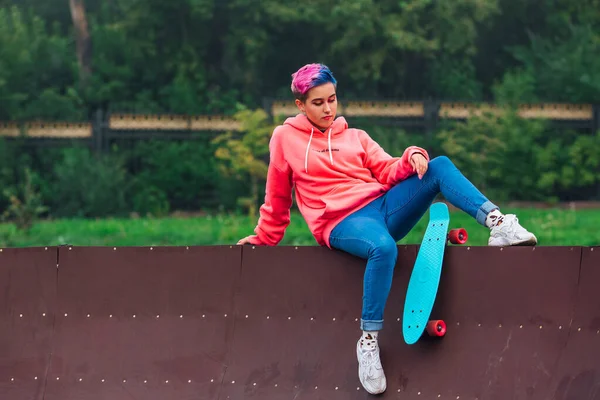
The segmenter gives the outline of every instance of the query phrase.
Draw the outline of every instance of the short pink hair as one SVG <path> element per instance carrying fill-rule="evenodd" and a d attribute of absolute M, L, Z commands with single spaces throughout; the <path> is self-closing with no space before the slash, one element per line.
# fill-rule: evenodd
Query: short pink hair
<path fill-rule="evenodd" d="M 292 76 L 291 90 L 296 98 L 305 101 L 308 91 L 314 87 L 327 83 L 332 83 L 336 86 L 337 82 L 329 68 L 322 64 L 312 63 L 314 64 L 308 64 L 302 67 L 296 72 Z"/>

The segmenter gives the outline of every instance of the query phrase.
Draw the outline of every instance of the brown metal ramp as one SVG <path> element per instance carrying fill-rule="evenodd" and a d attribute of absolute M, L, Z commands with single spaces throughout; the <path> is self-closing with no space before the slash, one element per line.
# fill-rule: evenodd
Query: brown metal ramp
<path fill-rule="evenodd" d="M 189 400 L 194 399 L 371 399 L 358 382 L 355 346 L 358 338 L 364 261 L 342 253 L 319 247 L 270 247 L 208 246 L 204 247 L 78 247 L 3 249 L 0 255 L 0 399 L 94 400 L 147 399 Z M 595 291 L 600 282 L 600 248 L 562 247 L 510 248 L 448 247 L 439 295 L 433 316 L 445 319 L 449 333 L 442 340 L 425 339 L 410 347 L 401 339 L 404 296 L 418 246 L 399 246 L 399 258 L 379 344 L 389 387 L 381 399 L 511 399 L 600 400 L 600 298 Z"/>

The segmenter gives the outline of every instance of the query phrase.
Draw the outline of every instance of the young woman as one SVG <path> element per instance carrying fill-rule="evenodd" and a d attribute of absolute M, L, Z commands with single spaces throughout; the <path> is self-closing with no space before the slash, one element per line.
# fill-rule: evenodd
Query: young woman
<path fill-rule="evenodd" d="M 274 130 L 270 143 L 270 156 L 264 204 L 260 207 L 260 217 L 254 234 L 240 240 L 239 245 L 247 244 L 275 246 L 280 242 L 289 223 L 293 187 L 299 210 L 305 219 L 317 243 L 347 252 L 367 260 L 363 288 L 363 306 L 360 325 L 362 332 L 356 348 L 359 365 L 359 379 L 368 393 L 377 394 L 386 390 L 386 378 L 379 358 L 378 333 L 383 327 L 384 310 L 390 289 L 397 256 L 397 242 L 407 234 L 427 211 L 437 194 L 442 193 L 451 204 L 467 213 L 491 231 L 488 244 L 492 246 L 535 245 L 537 238 L 521 226 L 515 215 L 503 215 L 497 206 L 488 200 L 455 166 L 447 157 L 441 156 L 430 160 L 427 150 L 414 146 L 408 147 L 399 158 L 390 156 L 363 130 L 350 128 L 343 117 L 336 118 L 337 102 L 336 91 L 337 83 L 330 70 L 323 64 L 308 64 L 292 75 L 291 89 L 301 114 L 288 119 Z"/>

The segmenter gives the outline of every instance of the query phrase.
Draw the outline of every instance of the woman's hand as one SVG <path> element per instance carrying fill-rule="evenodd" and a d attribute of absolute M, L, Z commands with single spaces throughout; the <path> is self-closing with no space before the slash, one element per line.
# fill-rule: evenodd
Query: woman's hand
<path fill-rule="evenodd" d="M 409 161 L 412 167 L 413 167 L 413 171 L 417 172 L 419 179 L 422 179 L 428 168 L 428 162 L 426 158 L 420 153 L 416 153 L 414 154 L 413 154 Z"/>
<path fill-rule="evenodd" d="M 252 235 L 248 236 L 239 240 L 237 243 L 237 245 L 253 244 L 251 242 L 252 239 L 256 239 L 258 237 L 255 235 Z"/>

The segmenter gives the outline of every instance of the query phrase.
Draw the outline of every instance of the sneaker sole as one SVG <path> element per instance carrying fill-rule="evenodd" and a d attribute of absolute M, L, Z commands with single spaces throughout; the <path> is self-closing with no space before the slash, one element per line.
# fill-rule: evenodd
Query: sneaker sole
<path fill-rule="evenodd" d="M 488 246 L 497 247 L 523 246 L 533 246 L 537 245 L 537 238 L 534 236 L 517 242 L 512 242 L 512 243 L 505 239 L 498 241 L 492 241 L 488 242 Z"/>

